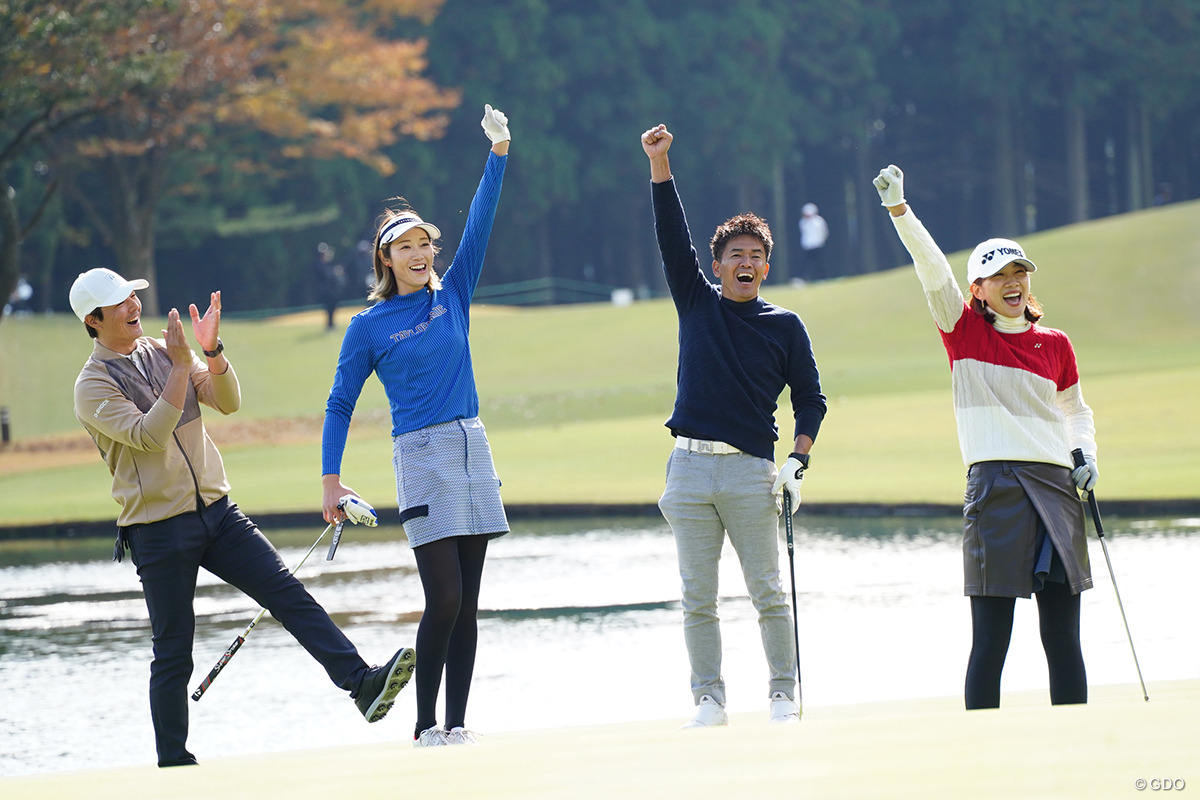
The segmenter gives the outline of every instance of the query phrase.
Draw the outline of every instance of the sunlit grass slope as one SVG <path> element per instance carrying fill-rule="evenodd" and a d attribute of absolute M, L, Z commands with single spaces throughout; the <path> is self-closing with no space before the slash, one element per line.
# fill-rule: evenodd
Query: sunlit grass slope
<path fill-rule="evenodd" d="M 1039 267 L 1032 284 L 1046 311 L 1045 324 L 1068 331 L 1079 355 L 1084 394 L 1096 412 L 1103 496 L 1129 498 L 1196 497 L 1200 482 L 1196 392 L 1200 385 L 1200 204 L 1188 202 L 1023 237 L 1022 242 Z M 604 304 L 524 309 L 476 307 L 471 338 L 482 407 L 508 502 L 652 502 L 658 497 L 671 441 L 663 425 L 674 395 L 677 336 L 674 308 L 668 299 L 620 307 Z M 910 266 L 809 287 L 764 287 L 766 299 L 801 313 L 812 335 L 830 408 L 805 486 L 805 501 L 960 502 L 964 472 L 956 442 L 947 361 Z M 252 511 L 309 509 L 319 506 L 319 426 L 341 339 L 339 331 L 326 333 L 317 315 L 263 321 L 224 320 L 221 334 L 243 385 L 243 411 L 227 419 L 211 412 L 205 417 L 222 448 L 238 501 Z M 0 404 L 10 407 L 16 440 L 81 437 L 71 409 L 72 383 L 91 346 L 77 319 L 61 315 L 6 320 L 0 326 Z M 107 473 L 94 451 L 78 448 L 56 453 L 0 452 L 0 503 L 9 521 L 111 518 Z M 386 400 L 373 378 L 361 398 L 343 471 L 344 480 L 378 506 L 393 503 Z M 791 444 L 790 409 L 786 395 L 781 402 L 781 457 Z M 237 297 L 225 296 L 226 311 L 237 312 Z M 950 258 L 961 275 L 964 253 Z M 162 322 L 149 319 L 145 329 L 157 332 Z M 925 220 L 936 238 L 939 221 Z"/>

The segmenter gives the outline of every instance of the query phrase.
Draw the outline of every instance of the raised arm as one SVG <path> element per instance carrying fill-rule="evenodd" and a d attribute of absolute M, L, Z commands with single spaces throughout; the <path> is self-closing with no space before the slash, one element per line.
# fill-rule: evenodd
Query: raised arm
<path fill-rule="evenodd" d="M 471 203 L 461 239 L 452 263 L 443 276 L 444 284 L 458 288 L 459 300 L 465 310 L 469 306 L 480 277 L 489 240 L 494 223 L 507 163 L 506 157 L 511 139 L 507 115 L 486 104 L 481 126 L 493 145 L 483 175 Z"/>
<path fill-rule="evenodd" d="M 904 174 L 896 165 L 889 165 L 872 181 L 881 199 L 881 204 L 889 211 L 894 227 L 913 260 L 917 275 L 923 286 L 931 313 L 940 330 L 950 333 L 964 312 L 964 298 L 947 259 L 921 222 L 911 211 L 904 198 Z"/>
<path fill-rule="evenodd" d="M 660 124 L 643 133 L 641 138 L 642 146 L 650 161 L 652 183 L 664 183 L 672 178 L 669 162 L 668 153 L 674 136 L 669 132 L 664 124 Z"/>

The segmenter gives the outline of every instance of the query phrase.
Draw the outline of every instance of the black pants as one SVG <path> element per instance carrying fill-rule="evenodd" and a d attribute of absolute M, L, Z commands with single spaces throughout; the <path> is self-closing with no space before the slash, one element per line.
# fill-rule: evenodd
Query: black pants
<path fill-rule="evenodd" d="M 413 549 L 425 596 L 425 606 L 418 629 L 416 645 L 416 687 L 417 721 L 414 735 L 436 725 L 436 706 L 444 669 L 446 684 L 446 729 L 465 726 L 466 708 L 476 655 L 478 598 L 489 536 L 484 535 L 446 537 Z"/>
<path fill-rule="evenodd" d="M 1038 605 L 1040 634 L 1048 665 L 1051 702 L 1055 704 L 1087 703 L 1086 675 L 1080 644 L 1080 594 L 1072 594 L 1066 583 L 1046 582 L 1042 590 L 1034 593 Z M 973 642 L 965 683 L 965 703 L 967 709 L 999 708 L 1001 675 L 1011 636 L 1015 604 L 1015 597 L 971 596 Z"/>
<path fill-rule="evenodd" d="M 149 691 L 159 767 L 195 763 L 195 757 L 185 748 L 188 731 L 188 685 L 193 669 L 192 651 L 195 626 L 193 600 L 200 566 L 245 593 L 269 611 L 325 669 L 334 683 L 347 691 L 356 690 L 369 668 L 352 644 L 298 580 L 292 576 L 273 546 L 227 496 L 198 512 L 187 513 L 155 523 L 127 528 L 125 534 L 143 589 L 152 628 L 153 646 Z"/>

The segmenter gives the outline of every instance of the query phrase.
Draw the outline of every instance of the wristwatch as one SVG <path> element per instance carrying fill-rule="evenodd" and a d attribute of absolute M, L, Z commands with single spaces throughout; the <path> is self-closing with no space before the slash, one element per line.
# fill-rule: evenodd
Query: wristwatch
<path fill-rule="evenodd" d="M 223 352 L 224 348 L 222 340 L 218 336 L 216 347 L 214 350 L 201 350 L 206 357 L 213 358 L 218 356 Z"/>

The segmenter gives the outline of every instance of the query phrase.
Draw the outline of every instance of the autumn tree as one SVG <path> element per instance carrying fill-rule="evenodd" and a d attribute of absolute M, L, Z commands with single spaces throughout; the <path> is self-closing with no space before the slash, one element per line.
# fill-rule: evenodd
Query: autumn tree
<path fill-rule="evenodd" d="M 175 7 L 150 7 L 112 40 L 112 59 L 134 61 L 150 57 L 167 68 L 169 80 L 130 89 L 110 112 L 96 118 L 72 143 L 77 171 L 67 167 L 69 193 L 111 249 L 123 274 L 150 279 L 150 289 L 142 295 L 147 315 L 159 314 L 155 257 L 157 213 L 161 200 L 179 181 L 202 186 L 205 160 L 195 156 L 254 131 L 277 140 L 276 148 L 259 148 L 237 160 L 233 168 L 258 174 L 264 182 L 284 174 L 301 159 L 353 158 L 385 174 L 395 168 L 383 150 L 402 136 L 427 139 L 440 135 L 445 123 L 444 112 L 458 103 L 458 93 L 441 89 L 421 75 L 426 65 L 424 41 L 386 35 L 403 28 L 404 18 L 428 22 L 441 6 L 440 0 L 186 0 Z"/>
<path fill-rule="evenodd" d="M 20 273 L 20 247 L 58 187 L 58 181 L 45 170 L 44 162 L 30 156 L 54 137 L 111 109 L 128 89 L 159 79 L 159 65 L 152 60 L 138 57 L 118 60 L 110 59 L 110 41 L 141 12 L 161 4 L 144 0 L 84 0 L 62 5 L 26 0 L 0 3 L 0 299 L 9 297 Z"/>

